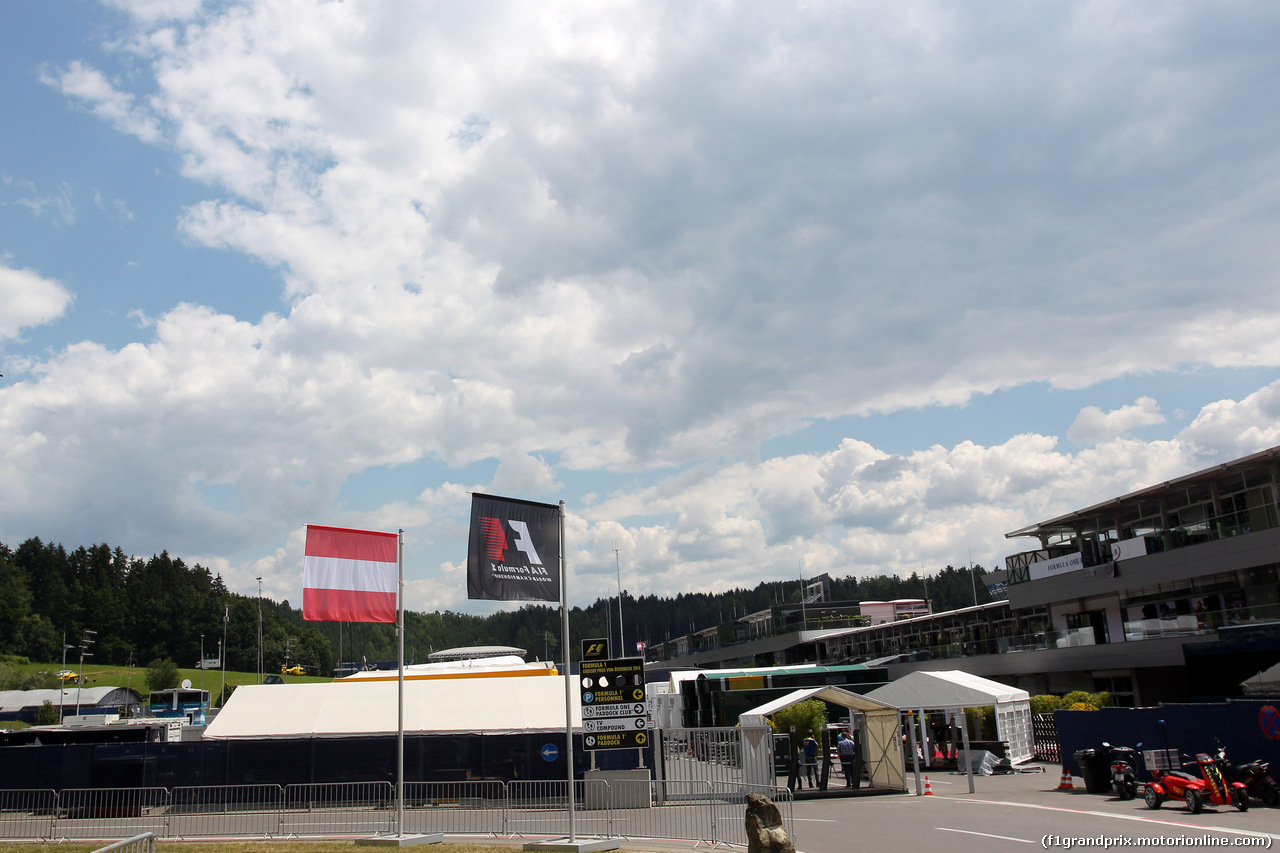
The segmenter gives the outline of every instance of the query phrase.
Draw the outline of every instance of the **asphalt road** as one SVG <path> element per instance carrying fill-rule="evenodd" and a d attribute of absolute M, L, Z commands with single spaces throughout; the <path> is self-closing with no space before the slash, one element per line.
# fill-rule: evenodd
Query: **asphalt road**
<path fill-rule="evenodd" d="M 929 774 L 933 796 L 890 795 L 870 797 L 802 801 L 794 804 L 795 846 L 804 853 L 849 853 L 892 850 L 896 853 L 957 853 L 1075 849 L 1084 845 L 1072 840 L 1091 837 L 1094 849 L 1134 847 L 1146 839 L 1218 839 L 1197 844 L 1201 847 L 1256 845 L 1267 850 L 1280 839 L 1280 809 L 1268 809 L 1256 801 L 1246 813 L 1231 807 L 1206 808 L 1200 815 L 1191 815 L 1175 800 L 1154 811 L 1147 808 L 1142 799 L 1122 801 L 1110 795 L 1088 794 L 1077 776 L 1074 791 L 1059 790 L 1061 767 L 1046 767 L 1046 773 L 975 778 L 973 795 L 964 776 Z M 1188 845 L 1186 841 L 1170 843 L 1147 842 L 1144 846 L 1164 850 Z"/>

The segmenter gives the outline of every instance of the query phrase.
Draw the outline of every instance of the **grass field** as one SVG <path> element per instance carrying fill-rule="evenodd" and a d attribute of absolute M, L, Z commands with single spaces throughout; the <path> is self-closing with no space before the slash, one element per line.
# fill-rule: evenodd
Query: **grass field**
<path fill-rule="evenodd" d="M 156 841 L 156 853 L 228 853 L 258 853 L 266 849 L 273 853 L 334 853 L 356 847 L 355 841 L 302 841 L 271 840 L 267 841 L 226 841 L 217 844 L 206 841 Z M 424 853 L 492 853 L 496 850 L 517 850 L 521 848 L 521 841 L 495 841 L 488 844 L 427 844 L 419 848 Z M 0 844 L 0 853 L 30 853 L 34 850 L 56 850 L 60 853 L 90 853 L 106 844 L 39 843 L 33 841 L 25 844 Z M 636 853 L 623 847 L 618 853 Z"/>
<path fill-rule="evenodd" d="M 157 841 L 157 853 L 254 853 L 267 850 L 271 853 L 338 853 L 339 849 L 355 848 L 353 841 L 321 841 L 263 840 L 256 841 L 213 843 L 203 842 Z M 496 841 L 483 844 L 460 844 L 446 843 L 417 847 L 426 853 L 492 853 L 496 850 L 520 850 L 522 841 Z M 56 849 L 57 853 L 90 853 L 106 844 L 56 843 L 33 843 L 0 844 L 0 853 L 29 853 L 33 850 Z M 622 848 L 617 853 L 636 853 L 636 851 Z"/>
<path fill-rule="evenodd" d="M 90 665 L 86 663 L 83 672 L 86 687 L 115 686 L 132 688 L 145 696 L 147 691 L 145 666 L 130 667 L 103 665 Z M 180 680 L 189 679 L 193 688 L 208 690 L 215 701 L 222 687 L 223 671 L 210 669 L 206 672 L 196 668 L 179 668 Z M 61 663 L 41 663 L 13 664 L 13 668 L 25 673 L 56 673 L 62 669 Z M 240 672 L 228 670 L 225 674 L 227 687 L 258 683 L 257 672 Z M 330 682 L 332 678 L 325 676 L 303 676 L 287 675 L 283 676 L 287 683 L 302 682 Z M 76 672 L 80 671 L 77 664 L 69 662 L 66 669 Z"/>

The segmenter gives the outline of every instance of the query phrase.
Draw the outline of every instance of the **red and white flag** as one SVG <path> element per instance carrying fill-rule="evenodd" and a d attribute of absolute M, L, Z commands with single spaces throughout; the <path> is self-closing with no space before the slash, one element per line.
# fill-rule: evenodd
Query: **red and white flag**
<path fill-rule="evenodd" d="M 312 621 L 397 622 L 398 550 L 399 534 L 308 525 L 305 548 L 303 618 Z"/>

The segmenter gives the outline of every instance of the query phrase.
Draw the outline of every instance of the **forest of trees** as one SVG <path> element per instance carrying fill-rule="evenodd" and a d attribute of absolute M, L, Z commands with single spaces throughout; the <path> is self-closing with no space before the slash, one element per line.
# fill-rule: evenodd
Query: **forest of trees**
<path fill-rule="evenodd" d="M 216 657 L 225 626 L 227 669 L 252 672 L 257 670 L 259 611 L 262 624 L 264 669 L 277 672 L 285 660 L 326 676 L 338 661 L 386 661 L 397 657 L 393 625 L 309 622 L 287 600 L 280 602 L 228 592 L 220 576 L 163 552 L 144 560 L 103 544 L 69 550 L 33 537 L 13 550 L 0 542 L 0 655 L 18 655 L 34 661 L 60 661 L 64 643 L 77 648 L 85 630 L 93 631 L 92 663 L 142 666 L 158 658 L 168 658 L 185 667 L 195 666 L 203 646 L 207 657 Z M 478 645 L 512 645 L 528 650 L 530 658 L 558 659 L 562 623 L 557 606 L 526 605 L 516 610 L 481 617 L 451 612 L 406 613 L 406 659 L 424 663 L 431 650 Z M 669 598 L 623 594 L 623 617 L 628 652 L 633 654 L 637 638 L 654 644 L 801 598 L 799 578 L 719 593 L 691 593 Z M 947 567 L 926 578 L 919 575 L 831 579 L 831 599 L 841 601 L 929 598 L 936 612 L 962 607 L 990 600 L 982 580 L 985 570 Z M 617 597 L 570 610 L 571 651 L 585 638 L 616 636 Z M 67 661 L 78 660 L 78 648 L 70 649 Z"/>

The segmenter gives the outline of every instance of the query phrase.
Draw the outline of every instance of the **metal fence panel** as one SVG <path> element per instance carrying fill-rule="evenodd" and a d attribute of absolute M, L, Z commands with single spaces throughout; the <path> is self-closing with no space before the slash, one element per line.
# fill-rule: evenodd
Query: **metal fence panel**
<path fill-rule="evenodd" d="M 284 803 L 284 789 L 277 785 L 234 785 L 228 786 L 179 787 L 173 789 L 170 799 L 168 834 L 172 838 L 245 836 L 250 837 L 269 837 L 281 834 Z"/>
<path fill-rule="evenodd" d="M 27 789 L 0 790 L 0 838 L 26 839 L 51 838 L 55 812 L 56 794 L 53 790 Z"/>
<path fill-rule="evenodd" d="M 405 831 L 424 834 L 440 832 L 453 835 L 473 835 L 500 836 L 505 833 L 506 822 L 507 786 L 499 781 L 464 781 L 460 782 L 414 782 L 404 784 L 405 808 Z"/>
<path fill-rule="evenodd" d="M 714 784 L 720 782 L 766 785 L 775 780 L 772 735 L 767 727 L 696 728 L 665 728 L 660 730 L 662 748 L 658 776 L 665 781 L 703 781 Z"/>
<path fill-rule="evenodd" d="M 522 780 L 508 783 L 507 817 L 505 835 L 511 836 L 558 837 L 569 835 L 568 781 Z M 575 835 L 610 837 L 610 812 L 608 804 L 608 784 L 602 780 L 574 782 L 574 823 Z"/>
<path fill-rule="evenodd" d="M 745 812 L 746 794 L 751 793 L 760 794 L 770 798 L 778 807 L 784 828 L 792 842 L 796 841 L 792 808 L 792 793 L 787 787 L 721 784 L 714 785 L 712 812 L 713 842 L 745 846 L 748 842 L 745 827 Z"/>
<path fill-rule="evenodd" d="M 1051 713 L 1032 715 L 1032 727 L 1034 742 L 1034 756 L 1036 760 L 1056 764 L 1061 762 L 1061 754 L 1058 741 L 1058 733 L 1055 716 Z"/>
<path fill-rule="evenodd" d="M 152 833 L 161 838 L 388 835 L 396 830 L 395 788 L 387 782 L 329 784 L 213 786 L 126 789 L 12 790 L 0 792 L 0 837 L 31 839 L 110 839 Z M 589 837 L 650 838 L 745 845 L 745 799 L 748 792 L 765 794 L 777 804 L 788 832 L 794 840 L 791 793 L 784 787 L 751 785 L 740 782 L 587 780 L 568 785 L 567 781 L 523 781 L 425 782 L 405 784 L 404 832 L 486 836 L 561 837 L 570 834 L 568 791 L 573 790 L 574 835 Z"/>
<path fill-rule="evenodd" d="M 611 836 L 630 839 L 651 838 L 709 842 L 713 839 L 711 813 L 713 790 L 709 782 L 643 782 L 611 781 Z M 645 790 L 642 802 L 637 802 L 636 791 L 632 786 L 643 785 Z"/>
<path fill-rule="evenodd" d="M 393 832 L 395 818 L 393 785 L 385 782 L 295 784 L 286 786 L 281 832 L 287 836 L 324 835 L 361 835 Z"/>
<path fill-rule="evenodd" d="M 115 839 L 151 832 L 159 836 L 165 835 L 169 792 L 163 788 L 102 788 L 98 789 L 64 789 L 58 793 L 53 832 L 57 838 Z"/>

